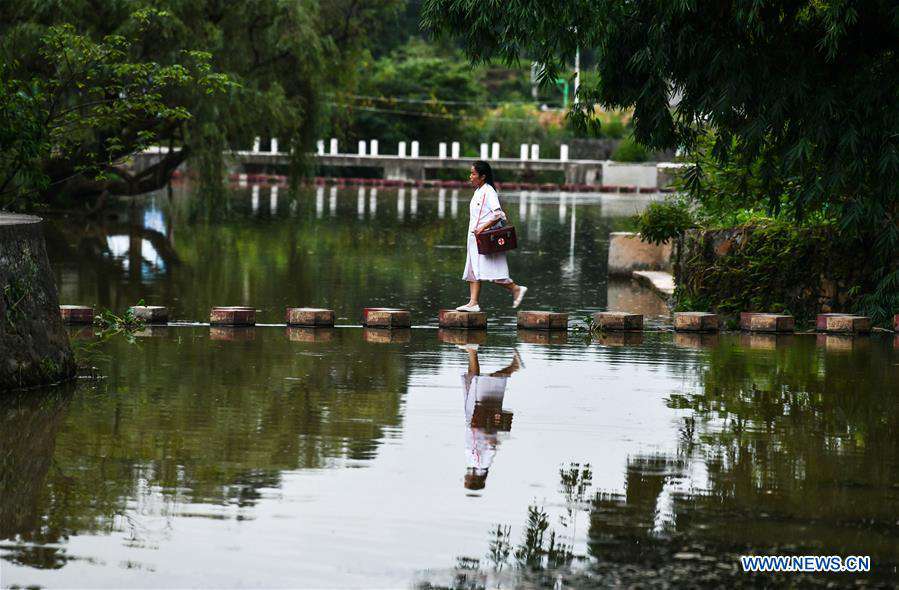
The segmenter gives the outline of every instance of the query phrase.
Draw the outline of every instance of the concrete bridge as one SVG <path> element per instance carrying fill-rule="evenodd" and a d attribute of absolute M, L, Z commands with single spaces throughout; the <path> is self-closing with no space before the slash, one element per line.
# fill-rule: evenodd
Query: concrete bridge
<path fill-rule="evenodd" d="M 663 188 L 670 185 L 671 173 L 678 164 L 649 162 L 643 163 L 629 163 L 606 160 L 572 160 L 568 158 L 568 146 L 563 144 L 560 148 L 559 158 L 540 158 L 538 144 L 521 144 L 518 158 L 500 157 L 500 145 L 482 143 L 480 147 L 480 159 L 489 161 L 492 167 L 498 170 L 528 172 L 554 171 L 564 173 L 565 184 L 580 185 L 630 186 L 638 188 Z M 331 139 L 326 152 L 324 140 L 318 140 L 314 159 L 318 166 L 342 168 L 375 168 L 383 170 L 384 179 L 424 181 L 428 170 L 453 170 L 466 169 L 474 158 L 461 156 L 460 142 L 439 143 L 437 156 L 420 155 L 419 142 L 399 142 L 397 154 L 380 154 L 377 140 L 359 141 L 355 153 L 341 153 L 336 139 Z M 270 146 L 262 146 L 258 137 L 251 150 L 235 150 L 227 153 L 235 164 L 263 166 L 284 165 L 289 163 L 291 153 L 279 151 L 278 139 L 270 139 Z M 140 155 L 141 160 L 164 152 L 166 148 L 153 148 Z"/>

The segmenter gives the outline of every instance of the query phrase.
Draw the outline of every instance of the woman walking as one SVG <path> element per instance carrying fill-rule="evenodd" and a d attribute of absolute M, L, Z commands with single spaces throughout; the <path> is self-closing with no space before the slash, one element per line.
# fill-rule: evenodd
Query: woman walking
<path fill-rule="evenodd" d="M 467 256 L 463 279 L 469 283 L 470 297 L 469 302 L 456 308 L 460 311 L 479 312 L 480 281 L 494 282 L 509 291 L 513 299 L 513 309 L 518 307 L 527 291 L 527 287 L 515 284 L 510 278 L 505 252 L 490 254 L 479 254 L 477 244 L 476 235 L 494 225 L 497 221 L 506 219 L 505 213 L 502 211 L 494 184 L 492 169 L 487 162 L 478 160 L 472 165 L 469 180 L 476 189 L 469 205 L 470 214 L 467 241 Z"/>

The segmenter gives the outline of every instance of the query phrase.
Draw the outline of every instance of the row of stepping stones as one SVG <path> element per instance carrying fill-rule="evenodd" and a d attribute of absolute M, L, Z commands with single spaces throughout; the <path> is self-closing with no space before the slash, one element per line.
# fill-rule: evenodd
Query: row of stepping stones
<path fill-rule="evenodd" d="M 795 321 L 791 315 L 756 312 L 740 313 L 740 330 L 754 332 L 787 333 L 795 331 Z M 827 312 L 816 316 L 816 330 L 823 332 L 860 334 L 871 332 L 871 322 L 869 317 Z M 409 310 L 381 307 L 372 307 L 363 309 L 363 327 L 403 328 L 412 327 Z M 605 311 L 592 314 L 594 326 L 602 331 L 643 331 L 643 315 L 626 312 Z M 542 330 L 566 330 L 568 326 L 568 314 L 563 312 L 537 311 L 519 311 L 517 317 L 517 324 L 519 328 Z M 673 316 L 674 330 L 688 332 L 714 332 L 720 329 L 719 315 L 705 312 L 675 312 Z M 336 324 L 334 310 L 316 308 L 288 308 L 286 314 L 287 326 L 332 327 Z M 210 313 L 209 324 L 219 326 L 251 326 L 256 324 L 256 310 L 250 306 L 214 307 Z M 453 310 L 439 310 L 438 325 L 443 328 L 483 330 L 488 326 L 486 312 L 464 312 Z M 129 309 L 133 316 L 150 324 L 167 324 L 169 311 L 164 306 L 134 306 Z M 62 305 L 60 311 L 64 322 L 72 324 L 93 322 L 94 310 L 86 306 Z M 894 328 L 899 332 L 899 313 L 894 318 Z"/>

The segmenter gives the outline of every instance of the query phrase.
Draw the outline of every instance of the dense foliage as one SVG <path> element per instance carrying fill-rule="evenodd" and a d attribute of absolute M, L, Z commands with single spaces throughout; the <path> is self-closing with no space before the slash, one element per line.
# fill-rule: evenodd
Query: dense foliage
<path fill-rule="evenodd" d="M 370 37 L 399 6 L 399 0 L 380 0 L 360 6 L 353 0 L 290 2 L 271 0 L 224 4 L 215 0 L 114 0 L 107 2 L 36 0 L 0 5 L 0 55 L 5 66 L 0 70 L 4 172 L 13 174 L 4 189 L 5 205 L 26 195 L 40 202 L 65 197 L 81 200 L 108 193 L 140 193 L 168 182 L 171 171 L 190 153 L 209 181 L 221 179 L 222 148 L 250 146 L 255 136 L 278 137 L 285 148 L 312 145 L 322 106 L 321 86 L 327 79 L 332 88 L 352 83 L 355 75 L 335 76 L 335 72 L 355 73 L 353 66 L 365 51 Z M 121 165 L 121 159 L 150 142 L 183 147 L 135 180 Z M 58 112 L 69 118 L 61 127 Z M 306 150 L 296 150 L 298 159 Z"/>

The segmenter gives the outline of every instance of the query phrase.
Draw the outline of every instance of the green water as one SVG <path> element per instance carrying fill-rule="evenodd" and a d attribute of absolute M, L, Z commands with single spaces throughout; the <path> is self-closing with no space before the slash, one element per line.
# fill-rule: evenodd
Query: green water
<path fill-rule="evenodd" d="M 464 197 L 460 194 L 454 219 L 449 190 L 440 216 L 439 194 L 420 192 L 413 218 L 407 191 L 401 216 L 396 192 L 379 191 L 373 215 L 367 190 L 360 215 L 355 190 L 339 193 L 334 209 L 313 191 L 290 198 L 283 192 L 273 212 L 264 188 L 255 212 L 249 188 L 212 205 L 185 194 L 159 195 L 126 205 L 99 223 L 56 219 L 47 237 L 63 300 L 121 309 L 139 299 L 170 305 L 179 319 L 203 320 L 210 305 L 251 303 L 261 310 L 260 321 L 280 322 L 286 305 L 331 304 L 344 324 L 357 324 L 360 306 L 380 303 L 411 306 L 420 328 L 388 333 L 351 327 L 315 331 L 272 327 L 238 330 L 200 326 L 159 328 L 93 345 L 90 330 L 71 330 L 75 343 L 103 378 L 0 398 L 0 586 L 83 587 L 562 587 L 753 584 L 895 582 L 899 553 L 899 345 L 886 335 L 863 337 L 634 334 L 593 338 L 516 334 L 504 292 L 488 291 L 489 333 L 469 338 L 428 327 L 445 300 L 464 296 L 462 249 L 450 247 L 465 237 Z M 522 249 L 509 259 L 514 277 L 534 288 L 531 305 L 578 311 L 638 303 L 653 311 L 653 300 L 632 287 L 605 281 L 607 232 L 628 227 L 628 210 L 641 204 L 583 196 L 560 207 L 559 195 L 546 195 L 521 217 L 517 195 L 506 205 L 522 234 Z M 750 577 L 737 572 L 737 556 L 745 552 L 872 556 L 872 574 Z"/>

